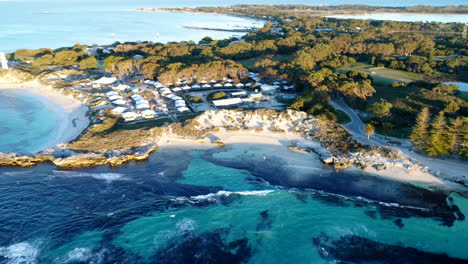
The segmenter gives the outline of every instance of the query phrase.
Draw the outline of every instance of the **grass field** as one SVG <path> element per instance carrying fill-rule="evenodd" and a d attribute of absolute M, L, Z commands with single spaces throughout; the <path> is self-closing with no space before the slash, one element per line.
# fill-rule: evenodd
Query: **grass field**
<path fill-rule="evenodd" d="M 356 62 L 344 66 L 338 69 L 339 72 L 355 71 L 369 74 L 373 79 L 375 84 L 374 85 L 376 92 L 372 98 L 370 98 L 369 102 L 373 102 L 380 101 L 380 99 L 384 99 L 390 102 L 394 102 L 397 98 L 403 98 L 410 95 L 411 93 L 416 92 L 418 88 L 396 87 L 391 86 L 394 81 L 407 83 L 416 81 L 421 80 L 420 76 L 416 73 L 408 72 L 397 70 L 390 69 L 382 67 L 377 67 L 364 63 Z"/>
<path fill-rule="evenodd" d="M 391 69 L 383 67 L 376 67 L 376 66 L 358 62 L 352 63 L 338 68 L 338 71 L 341 72 L 355 71 L 369 74 L 374 80 L 376 84 L 383 85 L 387 85 L 391 86 L 394 81 L 403 82 L 407 83 L 416 81 L 421 80 L 419 74 L 415 73 Z"/>

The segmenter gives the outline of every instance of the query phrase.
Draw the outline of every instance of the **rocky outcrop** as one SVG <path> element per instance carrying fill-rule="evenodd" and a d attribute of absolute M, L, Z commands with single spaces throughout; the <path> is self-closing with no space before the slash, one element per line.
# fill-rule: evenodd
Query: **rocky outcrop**
<path fill-rule="evenodd" d="M 158 148 L 158 140 L 168 136 L 177 139 L 189 140 L 195 142 L 210 142 L 218 146 L 223 146 L 222 140 L 213 138 L 210 133 L 223 129 L 227 131 L 246 131 L 269 132 L 299 135 L 305 139 L 300 142 L 291 142 L 290 149 L 296 151 L 309 151 L 318 154 L 323 162 L 338 169 L 353 166 L 364 169 L 370 167 L 380 170 L 396 167 L 425 171 L 421 164 L 409 159 L 401 159 L 393 152 L 385 148 L 373 148 L 357 145 L 354 149 L 348 146 L 356 143 L 351 142 L 347 133 L 340 130 L 337 125 L 325 123 L 303 112 L 288 110 L 281 112 L 268 109 L 262 109 L 253 111 L 230 110 L 208 111 L 183 125 L 179 124 L 173 124 L 167 128 L 154 128 L 142 130 L 122 130 L 105 133 L 107 129 L 112 130 L 114 126 L 104 124 L 100 127 L 93 127 L 80 139 L 68 145 L 61 145 L 54 149 L 41 152 L 34 155 L 0 154 L 0 166 L 33 166 L 39 162 L 49 161 L 61 168 L 73 168 L 106 165 L 117 166 L 129 161 L 147 159 L 152 152 Z M 339 145 L 337 141 L 342 141 Z"/>

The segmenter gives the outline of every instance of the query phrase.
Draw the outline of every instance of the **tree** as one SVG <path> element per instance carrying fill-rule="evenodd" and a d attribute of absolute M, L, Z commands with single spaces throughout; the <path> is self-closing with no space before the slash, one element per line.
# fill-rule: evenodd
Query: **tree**
<path fill-rule="evenodd" d="M 369 123 L 367 124 L 366 124 L 364 129 L 365 135 L 366 133 L 368 137 L 368 141 L 370 140 L 370 136 L 374 134 L 375 133 L 375 129 L 373 125 Z"/>
<path fill-rule="evenodd" d="M 378 118 L 382 118 L 390 115 L 390 111 L 393 106 L 391 103 L 384 101 L 380 102 L 379 102 L 371 104 L 368 106 L 367 110 L 376 117 Z"/>
<path fill-rule="evenodd" d="M 464 121 L 463 118 L 459 117 L 457 118 L 452 120 L 447 128 L 447 132 L 448 152 L 451 154 L 456 154 L 459 152 L 460 146 L 462 142 L 464 133 L 463 129 L 464 125 Z"/>
<path fill-rule="evenodd" d="M 410 138 L 413 142 L 413 144 L 416 149 L 423 150 L 426 144 L 426 143 L 428 136 L 429 123 L 430 119 L 430 115 L 429 108 L 425 107 L 424 107 L 418 115 L 416 119 L 416 123 L 414 127 L 413 128 Z"/>
<path fill-rule="evenodd" d="M 437 156 L 447 154 L 449 151 L 449 146 L 447 138 L 447 134 L 445 130 L 446 128 L 446 124 L 445 115 L 443 111 L 441 111 L 434 121 L 431 124 L 431 128 L 429 132 L 429 135 L 425 149 L 424 149 L 429 156 Z"/>

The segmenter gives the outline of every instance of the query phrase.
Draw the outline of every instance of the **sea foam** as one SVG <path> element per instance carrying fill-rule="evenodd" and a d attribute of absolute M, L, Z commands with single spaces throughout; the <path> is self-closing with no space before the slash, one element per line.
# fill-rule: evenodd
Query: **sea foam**
<path fill-rule="evenodd" d="M 87 173 L 83 172 L 67 171 L 53 171 L 53 176 L 64 177 L 91 177 L 100 180 L 104 180 L 107 182 L 109 182 L 117 180 L 127 180 L 124 178 L 124 174 L 116 173 Z"/>
<path fill-rule="evenodd" d="M 39 254 L 39 248 L 27 242 L 22 242 L 5 247 L 0 247 L 0 256 L 6 259 L 8 264 L 37 264 L 37 258 Z"/>

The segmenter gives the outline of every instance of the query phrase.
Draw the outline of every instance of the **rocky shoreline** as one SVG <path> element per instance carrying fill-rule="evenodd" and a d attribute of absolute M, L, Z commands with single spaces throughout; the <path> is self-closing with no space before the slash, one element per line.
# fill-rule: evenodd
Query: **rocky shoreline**
<path fill-rule="evenodd" d="M 22 154 L 18 153 L 8 154 L 0 153 L 0 166 L 13 166 L 30 167 L 42 162 L 50 162 L 60 168 L 70 169 L 105 165 L 118 166 L 130 161 L 147 159 L 158 147 L 158 142 L 162 139 L 170 138 L 187 141 L 194 143 L 209 143 L 216 147 L 224 147 L 223 138 L 214 139 L 210 138 L 211 133 L 223 130 L 232 133 L 238 132 L 243 133 L 248 132 L 262 134 L 300 135 L 301 140 L 287 142 L 288 148 L 292 151 L 298 150 L 316 153 L 324 163 L 339 169 L 354 167 L 363 169 L 371 167 L 377 170 L 383 170 L 396 167 L 417 171 L 428 171 L 417 162 L 407 159 L 402 159 L 395 153 L 387 149 L 365 146 L 352 141 L 347 133 L 337 125 L 328 124 L 302 112 L 290 110 L 280 112 L 264 109 L 252 111 L 230 110 L 208 111 L 183 125 L 179 124 L 173 124 L 166 127 L 158 127 L 142 138 L 140 146 L 122 146 L 100 151 L 88 151 L 74 147 L 74 143 L 57 145 L 57 147 L 33 154 Z"/>

